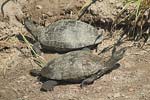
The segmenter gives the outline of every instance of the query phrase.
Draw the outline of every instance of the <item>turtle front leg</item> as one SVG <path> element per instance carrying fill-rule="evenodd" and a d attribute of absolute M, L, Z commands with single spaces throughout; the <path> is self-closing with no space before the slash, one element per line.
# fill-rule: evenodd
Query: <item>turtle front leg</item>
<path fill-rule="evenodd" d="M 107 70 L 104 69 L 100 70 L 96 73 L 90 77 L 85 79 L 85 80 L 82 81 L 80 87 L 82 88 L 86 86 L 87 85 L 93 84 L 95 80 L 96 80 L 102 76 L 107 72 L 105 71 Z"/>
<path fill-rule="evenodd" d="M 96 80 L 105 74 L 107 69 L 102 69 L 100 70 L 96 73 L 91 76 L 92 77 L 87 78 L 84 80 L 82 82 L 80 86 L 82 88 L 86 86 L 87 85 L 93 84 L 95 80 Z"/>
<path fill-rule="evenodd" d="M 82 81 L 81 85 L 79 86 L 82 88 L 87 85 L 94 83 L 94 81 L 98 79 L 104 75 L 105 74 L 114 69 L 118 68 L 118 67 L 121 65 L 117 63 L 117 64 L 112 65 L 112 67 L 105 67 L 100 70 L 96 73 L 94 74 L 90 77 Z"/>
<path fill-rule="evenodd" d="M 41 91 L 46 91 L 44 92 L 49 91 L 53 91 L 54 87 L 59 84 L 58 83 L 58 82 L 53 80 L 49 80 L 45 82 L 44 82 L 41 88 Z"/>
<path fill-rule="evenodd" d="M 43 54 L 42 53 L 40 49 L 42 48 L 39 42 L 35 42 L 37 43 L 34 43 L 32 47 L 36 54 L 37 53 L 39 55 Z"/>
<path fill-rule="evenodd" d="M 86 86 L 87 85 L 93 84 L 95 80 L 96 76 L 94 74 L 94 76 L 87 78 L 81 82 L 80 87 L 82 88 Z"/>

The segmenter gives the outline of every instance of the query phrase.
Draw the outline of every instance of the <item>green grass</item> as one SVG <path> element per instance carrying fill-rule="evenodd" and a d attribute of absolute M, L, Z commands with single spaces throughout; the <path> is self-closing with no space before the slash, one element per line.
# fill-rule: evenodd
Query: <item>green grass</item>
<path fill-rule="evenodd" d="M 150 9 L 150 0 L 125 0 L 124 2 L 124 6 L 121 12 L 120 12 L 116 18 L 115 23 L 114 21 L 114 26 L 119 24 L 123 24 L 127 26 L 127 30 L 125 34 L 127 34 L 128 37 L 132 40 L 138 41 L 144 38 L 145 39 L 144 41 L 145 43 L 150 36 L 150 33 L 147 33 L 148 27 L 148 23 L 149 13 L 148 15 L 144 15 L 147 13 L 148 9 Z M 124 13 L 128 13 L 127 15 Z"/>
<path fill-rule="evenodd" d="M 41 56 L 36 53 L 32 47 L 32 43 L 31 45 L 29 42 L 22 33 L 20 33 L 23 38 L 24 42 L 27 44 L 28 48 L 32 51 L 35 58 L 40 58 L 40 60 L 34 59 L 35 62 L 41 67 L 42 67 L 46 64 L 46 60 Z"/>
<path fill-rule="evenodd" d="M 135 18 L 136 22 L 139 16 L 140 16 L 140 12 L 144 11 L 145 10 L 149 7 L 150 7 L 150 5 L 147 3 L 149 2 L 150 2 L 149 0 L 125 0 L 125 4 L 128 5 L 132 3 L 135 3 L 136 7 L 135 5 L 135 14 L 136 16 Z M 148 1 L 148 2 L 147 2 L 147 1 Z"/>
<path fill-rule="evenodd" d="M 116 18 L 116 19 L 113 24 L 112 29 L 112 31 L 114 27 L 118 25 L 126 25 L 128 31 L 125 31 L 128 37 L 132 40 L 136 40 L 136 41 L 141 39 L 142 38 L 146 39 L 143 41 L 146 41 L 150 35 L 150 34 L 146 32 L 148 29 L 148 24 L 147 26 L 148 22 L 147 24 L 149 16 L 150 15 L 144 15 L 149 8 L 150 10 L 150 0 L 124 0 L 124 6 L 121 12 L 120 12 Z M 90 5 L 96 2 L 98 0 L 87 0 L 85 4 L 82 7 L 78 14 L 79 15 L 78 19 L 80 19 L 84 14 Z M 124 13 L 128 13 L 127 15 Z"/>

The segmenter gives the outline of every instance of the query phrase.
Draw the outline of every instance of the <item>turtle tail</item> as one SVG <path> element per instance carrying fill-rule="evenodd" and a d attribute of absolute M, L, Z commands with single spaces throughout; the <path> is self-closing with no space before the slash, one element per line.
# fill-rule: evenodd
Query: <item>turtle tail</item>
<path fill-rule="evenodd" d="M 42 72 L 38 69 L 33 69 L 31 70 L 30 71 L 30 75 L 35 76 L 40 76 L 41 75 L 40 72 Z"/>

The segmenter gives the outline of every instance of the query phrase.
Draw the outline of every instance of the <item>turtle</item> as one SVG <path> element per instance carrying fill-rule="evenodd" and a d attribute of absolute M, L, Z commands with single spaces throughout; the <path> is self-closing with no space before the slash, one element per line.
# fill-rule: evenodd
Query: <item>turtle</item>
<path fill-rule="evenodd" d="M 113 70 L 119 63 L 117 63 L 118 61 L 122 59 L 124 54 L 126 50 L 126 48 L 122 48 L 116 51 L 116 49 L 113 50 L 112 54 L 109 59 L 106 60 L 108 61 L 103 60 L 104 58 L 90 52 L 92 51 L 88 50 L 82 50 L 74 51 L 66 53 L 61 56 L 50 61 L 40 70 L 41 69 L 34 69 L 30 70 L 30 74 L 36 77 L 37 75 L 39 80 L 44 80 L 41 88 L 42 91 L 52 91 L 55 86 L 64 84 L 76 83 L 74 84 L 80 83 L 81 88 L 82 88 L 87 85 L 91 84 L 97 79 L 104 75 L 104 74 Z"/>
<path fill-rule="evenodd" d="M 67 52 L 76 50 L 80 50 L 86 47 L 92 49 L 96 47 L 97 45 L 98 44 L 102 42 L 103 38 L 102 32 L 101 32 L 91 25 L 81 21 L 73 19 L 65 19 L 59 20 L 45 27 L 43 26 L 41 26 L 33 21 L 27 18 L 24 19 L 24 24 L 26 28 L 31 34 L 35 39 L 37 41 L 33 47 L 36 50 L 34 51 L 39 51 L 38 47 L 46 51 L 62 53 L 66 53 Z"/>

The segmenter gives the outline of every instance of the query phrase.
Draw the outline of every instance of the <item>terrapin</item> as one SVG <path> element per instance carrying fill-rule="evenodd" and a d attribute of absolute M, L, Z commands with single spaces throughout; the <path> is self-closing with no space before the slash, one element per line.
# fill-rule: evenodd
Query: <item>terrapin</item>
<path fill-rule="evenodd" d="M 37 50 L 37 44 L 40 44 L 40 47 L 42 47 L 42 49 L 55 52 L 60 52 L 60 53 L 81 49 L 85 47 L 92 48 L 94 47 L 102 41 L 103 39 L 102 33 L 100 34 L 98 33 L 100 33 L 97 29 L 90 25 L 86 23 L 82 22 L 78 20 L 71 19 L 67 19 L 56 21 L 56 22 L 51 24 L 46 27 L 43 27 L 34 23 L 34 22 L 28 19 L 25 19 L 24 24 L 27 29 L 33 36 L 38 42 L 34 47 L 35 50 Z"/>
<path fill-rule="evenodd" d="M 117 64 L 118 61 L 123 58 L 123 56 L 126 50 L 126 48 L 122 48 L 122 49 L 116 51 L 115 49 L 113 50 L 112 55 L 109 59 L 108 61 L 104 61 L 103 58 L 93 54 L 88 50 L 73 51 L 65 54 L 48 62 L 46 66 L 40 70 L 36 69 L 32 69 L 29 73 L 33 76 L 39 76 L 39 79 L 44 78 L 47 80 L 43 83 L 41 90 L 48 91 L 48 90 L 52 90 L 54 86 L 64 83 L 81 83 L 81 88 L 85 85 L 91 84 L 92 83 L 103 75 L 109 71 L 113 70 Z"/>

